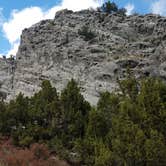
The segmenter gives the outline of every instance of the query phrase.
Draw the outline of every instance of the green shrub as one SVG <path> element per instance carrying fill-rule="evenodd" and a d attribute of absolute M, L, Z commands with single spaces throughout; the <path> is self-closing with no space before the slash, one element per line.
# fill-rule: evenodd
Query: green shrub
<path fill-rule="evenodd" d="M 100 6 L 100 10 L 103 12 L 105 12 L 111 14 L 116 13 L 121 15 L 125 15 L 126 13 L 126 9 L 124 8 L 118 8 L 118 7 L 115 3 L 108 0 L 108 1 L 105 2 L 102 6 L 101 8 Z"/>
<path fill-rule="evenodd" d="M 161 165 L 166 163 L 166 145 L 165 141 L 166 135 L 166 84 L 160 80 L 155 78 L 145 78 L 139 81 L 135 78 L 129 69 L 126 79 L 118 81 L 119 85 L 119 92 L 113 93 L 105 92 L 101 94 L 97 106 L 94 108 L 85 100 L 76 81 L 72 79 L 67 85 L 65 89 L 59 95 L 49 81 L 44 81 L 40 91 L 30 98 L 25 97 L 20 93 L 17 98 L 9 103 L 0 102 L 0 134 L 11 137 L 16 146 L 29 147 L 32 151 L 38 161 L 45 161 L 49 155 L 48 150 L 45 146 L 36 144 L 32 147 L 31 144 L 40 142 L 48 144 L 52 152 L 57 154 L 62 158 L 76 165 L 99 166 L 122 165 Z M 16 159 L 13 158 L 14 163 Z"/>
<path fill-rule="evenodd" d="M 96 36 L 95 32 L 91 31 L 88 26 L 83 26 L 79 31 L 78 29 L 78 34 L 82 36 L 83 36 L 84 40 L 87 41 L 94 39 Z"/>

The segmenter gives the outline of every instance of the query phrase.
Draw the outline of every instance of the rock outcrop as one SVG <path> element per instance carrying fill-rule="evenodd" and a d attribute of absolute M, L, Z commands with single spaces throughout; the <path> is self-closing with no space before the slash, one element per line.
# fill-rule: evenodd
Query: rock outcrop
<path fill-rule="evenodd" d="M 21 92 L 28 96 L 30 96 L 40 89 L 41 81 L 48 78 L 54 86 L 59 90 L 62 90 L 70 79 L 72 78 L 76 79 L 81 87 L 81 91 L 85 98 L 93 104 L 97 102 L 100 92 L 108 90 L 113 91 L 117 86 L 116 81 L 117 77 L 124 77 L 127 66 L 130 67 L 137 77 L 148 76 L 156 76 L 165 79 L 166 75 L 166 17 L 162 17 L 158 15 L 146 14 L 148 15 L 138 15 L 124 16 L 116 14 L 108 14 L 91 10 L 86 10 L 78 12 L 74 12 L 67 10 L 62 10 L 64 11 L 57 12 L 53 20 L 44 20 L 27 29 L 24 29 L 21 38 L 21 43 L 16 58 L 15 67 L 11 67 L 11 64 L 5 60 L 0 60 L 0 80 L 2 84 L 2 89 L 8 94 L 8 99 L 12 98 Z"/>
<path fill-rule="evenodd" d="M 15 70 L 16 66 L 15 61 L 13 58 L 6 59 L 6 58 L 1 59 L 0 57 L 0 99 L 5 99 L 6 101 L 7 97 L 8 97 L 12 94 L 13 94 L 12 90 L 13 90 Z"/>

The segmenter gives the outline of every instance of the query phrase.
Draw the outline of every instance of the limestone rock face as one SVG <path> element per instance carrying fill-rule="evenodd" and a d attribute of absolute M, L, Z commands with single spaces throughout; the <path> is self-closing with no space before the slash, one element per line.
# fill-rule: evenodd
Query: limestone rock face
<path fill-rule="evenodd" d="M 21 92 L 28 96 L 30 96 L 39 90 L 42 80 L 49 79 L 53 85 L 60 91 L 65 87 L 68 81 L 72 78 L 76 79 L 81 87 L 81 91 L 85 98 L 93 104 L 96 104 L 101 91 L 111 91 L 115 90 L 117 86 L 116 81 L 117 77 L 123 78 L 127 67 L 130 67 L 138 78 L 145 76 L 157 76 L 166 79 L 166 17 L 162 17 L 158 15 L 154 15 L 150 14 L 146 15 L 141 15 L 123 16 L 116 14 L 111 15 L 91 10 L 86 10 L 78 12 L 74 12 L 67 10 L 62 10 L 64 11 L 57 12 L 53 20 L 44 20 L 23 31 L 21 38 L 21 43 L 15 60 L 16 66 L 11 74 L 8 70 L 10 65 L 3 60 L 0 60 L 0 81 L 3 83 L 2 88 L 7 90 L 9 94 L 8 98 L 12 98 Z M 85 27 L 90 37 L 91 38 L 85 39 L 85 34 L 83 34 Z"/>
<path fill-rule="evenodd" d="M 2 98 L 6 100 L 7 98 L 8 97 L 12 95 L 13 94 L 12 89 L 13 89 L 14 75 L 16 66 L 15 61 L 15 60 L 11 58 L 7 59 L 1 59 L 0 57 L 0 98 Z"/>

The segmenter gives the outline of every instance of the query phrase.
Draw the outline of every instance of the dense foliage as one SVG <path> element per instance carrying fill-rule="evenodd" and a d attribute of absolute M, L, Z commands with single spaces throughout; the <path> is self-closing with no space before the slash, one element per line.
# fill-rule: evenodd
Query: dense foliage
<path fill-rule="evenodd" d="M 12 144 L 11 140 L 6 137 L 2 137 L 4 138 L 0 138 L 0 166 L 69 166 L 66 162 L 61 160 L 57 157 L 55 155 L 51 154 L 47 146 L 43 144 L 39 144 L 37 143 L 33 144 L 28 148 L 16 147 Z"/>
<path fill-rule="evenodd" d="M 21 94 L 18 95 L 16 99 L 7 104 L 2 101 L 0 103 L 0 131 L 1 135 L 11 137 L 14 144 L 19 147 L 31 148 L 34 143 L 42 143 L 47 144 L 51 151 L 54 152 L 67 161 L 78 165 L 97 166 L 110 166 L 137 165 L 142 166 L 147 165 L 151 166 L 159 165 L 166 165 L 166 84 L 157 79 L 148 78 L 138 82 L 136 79 L 129 74 L 127 79 L 123 80 L 118 80 L 119 84 L 119 93 L 114 93 L 104 92 L 101 95 L 96 108 L 90 106 L 89 104 L 80 93 L 80 89 L 77 84 L 73 79 L 69 82 L 66 88 L 59 95 L 56 90 L 56 89 L 52 87 L 49 81 L 43 81 L 41 90 L 32 97 L 31 98 L 25 97 Z"/>

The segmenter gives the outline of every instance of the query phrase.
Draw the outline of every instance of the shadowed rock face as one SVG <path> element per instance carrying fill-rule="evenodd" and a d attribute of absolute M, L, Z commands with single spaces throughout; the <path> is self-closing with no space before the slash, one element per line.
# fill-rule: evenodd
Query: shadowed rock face
<path fill-rule="evenodd" d="M 0 91 L 0 101 L 6 100 L 7 98 L 7 94 L 4 92 Z"/>
<path fill-rule="evenodd" d="M 97 102 L 100 92 L 106 90 L 113 91 L 117 87 L 116 80 L 117 77 L 123 78 L 127 67 L 131 67 L 137 78 L 144 76 L 158 76 L 164 79 L 166 78 L 166 17 L 150 14 L 142 16 L 143 15 L 122 16 L 114 14 L 110 15 L 94 11 L 85 10 L 78 12 L 64 10 L 57 13 L 54 19 L 41 21 L 30 28 L 23 31 L 21 38 L 21 43 L 17 55 L 16 62 L 17 66 L 13 73 L 7 74 L 7 64 L 6 69 L 0 66 L 0 80 L 3 84 L 2 87 L 6 87 L 9 94 L 8 98 L 12 98 L 21 91 L 26 95 L 30 96 L 40 89 L 41 80 L 47 79 L 51 80 L 51 82 L 58 90 L 62 90 L 69 80 L 72 78 L 76 79 L 81 87 L 81 91 L 85 98 L 93 104 Z M 95 35 L 88 40 L 85 40 L 85 36 L 79 33 L 83 28 L 83 26 Z M 2 61 L 0 59 L 0 63 L 4 65 Z"/>

